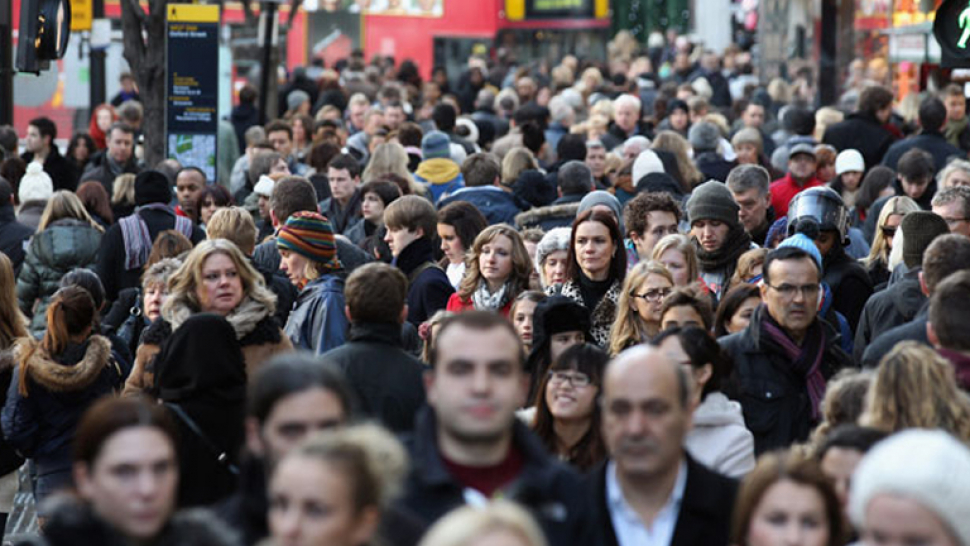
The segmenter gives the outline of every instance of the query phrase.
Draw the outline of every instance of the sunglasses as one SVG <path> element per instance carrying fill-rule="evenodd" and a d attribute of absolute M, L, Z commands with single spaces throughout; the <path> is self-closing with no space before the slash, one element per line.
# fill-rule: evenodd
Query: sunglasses
<path fill-rule="evenodd" d="M 888 238 L 893 238 L 898 228 L 896 227 L 884 226 L 880 228 L 884 236 Z"/>

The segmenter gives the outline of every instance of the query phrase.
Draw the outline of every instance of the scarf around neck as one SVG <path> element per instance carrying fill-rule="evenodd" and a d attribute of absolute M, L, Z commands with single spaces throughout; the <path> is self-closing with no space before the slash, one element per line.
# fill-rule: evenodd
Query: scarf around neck
<path fill-rule="evenodd" d="M 723 246 L 717 250 L 712 252 L 705 251 L 698 241 L 694 238 L 697 257 L 701 270 L 707 272 L 715 271 L 725 268 L 729 268 L 729 273 L 725 276 L 730 277 L 736 265 L 737 259 L 751 247 L 751 238 L 740 223 L 730 228 Z"/>
<path fill-rule="evenodd" d="M 944 135 L 947 141 L 952 145 L 959 146 L 959 139 L 960 135 L 967 127 L 970 122 L 970 117 L 965 116 L 961 119 L 948 121 L 944 128 Z"/>
<path fill-rule="evenodd" d="M 271 314 L 267 307 L 249 296 L 244 296 L 241 302 L 230 314 L 225 317 L 235 331 L 237 340 L 241 340 L 256 329 L 258 323 Z M 163 308 L 163 316 L 171 325 L 173 333 L 187 320 L 195 314 L 185 303 L 175 303 L 167 314 Z"/>
<path fill-rule="evenodd" d="M 503 284 L 497 292 L 493 293 L 489 292 L 487 282 L 481 281 L 478 286 L 472 294 L 472 300 L 476 310 L 498 311 L 504 308 L 508 301 L 508 283 Z"/>
<path fill-rule="evenodd" d="M 822 360 L 825 350 L 827 339 L 825 332 L 818 320 L 814 321 L 807 331 L 801 347 L 797 345 L 770 315 L 765 308 L 762 308 L 763 318 L 761 325 L 761 347 L 767 352 L 780 353 L 791 362 L 791 369 L 797 374 L 805 378 L 807 390 L 811 401 L 811 417 L 816 422 L 820 417 L 820 406 L 825 393 L 826 381 L 821 369 Z"/>

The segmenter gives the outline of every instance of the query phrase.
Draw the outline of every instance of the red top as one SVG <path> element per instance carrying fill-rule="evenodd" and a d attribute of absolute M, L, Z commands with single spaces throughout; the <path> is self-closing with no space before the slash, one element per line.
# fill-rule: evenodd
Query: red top
<path fill-rule="evenodd" d="M 802 191 L 809 188 L 823 185 L 824 184 L 813 175 L 805 184 L 800 186 L 794 181 L 789 173 L 783 177 L 775 181 L 770 185 L 771 203 L 776 213 L 776 217 L 787 216 L 789 204 L 792 198 Z"/>
<path fill-rule="evenodd" d="M 446 306 L 446 310 L 452 312 L 460 312 L 474 309 L 474 305 L 470 297 L 466 299 L 461 297 L 458 292 L 452 293 Z M 508 317 L 511 308 L 512 300 L 511 300 L 500 310 L 503 315 L 504 316 Z"/>
<path fill-rule="evenodd" d="M 463 486 L 478 491 L 488 498 L 492 498 L 500 489 L 514 481 L 521 472 L 524 465 L 524 459 L 522 454 L 513 444 L 505 458 L 496 465 L 480 467 L 474 467 L 462 465 L 449 460 L 442 453 L 441 457 L 445 467 L 454 478 Z"/>

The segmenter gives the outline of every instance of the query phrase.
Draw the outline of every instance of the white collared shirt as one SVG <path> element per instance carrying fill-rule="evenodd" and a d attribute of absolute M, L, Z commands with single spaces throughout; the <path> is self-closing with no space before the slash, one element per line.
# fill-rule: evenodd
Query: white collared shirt
<path fill-rule="evenodd" d="M 650 528 L 646 526 L 638 514 L 627 502 L 617 478 L 615 462 L 611 460 L 606 467 L 606 500 L 612 523 L 619 546 L 669 546 L 672 540 L 685 490 L 687 477 L 687 463 L 683 459 L 679 466 L 678 474 L 670 498 L 656 516 Z"/>

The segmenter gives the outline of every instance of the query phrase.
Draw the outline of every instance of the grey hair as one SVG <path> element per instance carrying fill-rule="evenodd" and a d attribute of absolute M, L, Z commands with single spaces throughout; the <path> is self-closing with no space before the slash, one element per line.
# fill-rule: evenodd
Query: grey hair
<path fill-rule="evenodd" d="M 961 207 L 962 215 L 964 218 L 970 217 L 970 187 L 964 186 L 956 186 L 952 187 L 940 189 L 933 198 L 931 202 L 931 206 L 936 207 L 943 206 L 955 201 L 962 200 L 963 206 Z"/>
<path fill-rule="evenodd" d="M 150 286 L 157 285 L 166 285 L 170 276 L 181 266 L 182 262 L 175 258 L 166 258 L 160 260 L 148 268 L 142 275 L 141 284 L 143 290 L 147 290 Z"/>
<path fill-rule="evenodd" d="M 535 255 L 535 266 L 541 280 L 545 283 L 542 274 L 543 266 L 546 259 L 550 254 L 556 251 L 563 250 L 568 251 L 571 237 L 571 227 L 554 228 L 545 234 L 537 245 Z"/>
<path fill-rule="evenodd" d="M 727 178 L 726 184 L 732 193 L 742 193 L 756 187 L 759 191 L 759 195 L 763 196 L 769 194 L 771 180 L 770 175 L 767 170 L 759 165 L 740 165 L 731 170 Z"/>

